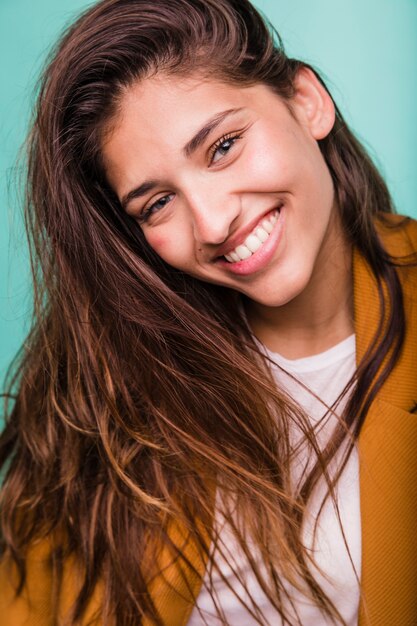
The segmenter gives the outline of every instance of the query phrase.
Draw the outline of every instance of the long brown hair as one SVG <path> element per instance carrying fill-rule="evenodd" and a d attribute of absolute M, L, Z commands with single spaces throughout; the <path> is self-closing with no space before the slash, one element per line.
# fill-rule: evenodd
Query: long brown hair
<path fill-rule="evenodd" d="M 91 8 L 64 34 L 42 78 L 32 131 L 28 141 L 28 174 L 26 218 L 32 256 L 35 301 L 33 326 L 10 380 L 10 394 L 13 398 L 0 444 L 0 461 L 7 469 L 1 497 L 1 537 L 3 553 L 12 557 L 20 572 L 20 592 L 24 585 L 28 550 L 39 537 L 54 537 L 51 560 L 57 608 L 64 564 L 71 556 L 79 567 L 81 584 L 67 622 L 74 625 L 83 617 L 96 585 L 103 585 L 102 623 L 133 626 L 145 615 L 162 624 L 149 592 L 149 557 L 163 545 L 170 545 L 170 523 L 179 521 L 204 556 L 212 560 L 210 542 L 222 553 L 222 541 L 212 525 L 214 491 L 224 493 L 225 515 L 267 596 L 283 615 L 283 576 L 298 585 L 300 578 L 322 611 L 344 622 L 309 571 L 310 557 L 301 540 L 303 512 L 317 480 L 324 474 L 331 494 L 333 481 L 325 469 L 349 432 L 357 437 L 372 399 L 397 360 L 405 332 L 401 290 L 395 269 L 379 243 L 373 221 L 377 211 L 393 211 L 389 194 L 383 180 L 337 110 L 335 126 L 319 145 L 333 178 L 337 202 L 346 234 L 370 265 L 380 287 L 383 327 L 352 382 L 349 403 L 328 447 L 321 453 L 303 412 L 276 387 L 242 317 L 237 294 L 217 286 L 205 284 L 166 265 L 148 246 L 137 222 L 123 212 L 104 175 L 100 152 L 101 137 L 127 86 L 156 72 L 184 74 L 199 70 L 236 85 L 263 83 L 290 104 L 295 76 L 304 63 L 287 57 L 279 40 L 247 0 L 104 0 Z M 317 461 L 297 493 L 290 489 L 291 447 L 288 434 L 291 423 L 301 429 Z M 267 568 L 260 568 L 248 552 L 245 536 L 250 536 Z M 186 560 L 185 554 L 171 545 L 173 559 Z"/>

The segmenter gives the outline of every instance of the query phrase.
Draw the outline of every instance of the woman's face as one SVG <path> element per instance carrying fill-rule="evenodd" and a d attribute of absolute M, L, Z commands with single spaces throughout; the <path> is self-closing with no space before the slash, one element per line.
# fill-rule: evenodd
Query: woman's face
<path fill-rule="evenodd" d="M 280 98 L 262 84 L 244 88 L 196 77 L 182 78 L 159 75 L 136 84 L 124 93 L 119 111 L 104 142 L 103 151 L 107 177 L 127 212 L 138 221 L 150 246 L 170 265 L 200 279 L 237 290 L 256 302 L 269 306 L 280 306 L 299 296 L 306 288 L 317 272 L 325 273 L 327 249 L 336 235 L 338 221 L 335 217 L 333 185 L 328 169 L 316 141 L 327 135 L 334 122 L 334 108 L 330 98 L 309 70 L 303 70 L 298 73 L 296 94 L 291 102 L 293 116 Z"/>

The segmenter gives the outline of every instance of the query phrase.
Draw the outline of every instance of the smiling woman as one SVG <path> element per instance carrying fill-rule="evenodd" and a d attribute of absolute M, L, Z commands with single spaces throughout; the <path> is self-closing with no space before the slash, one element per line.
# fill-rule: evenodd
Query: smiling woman
<path fill-rule="evenodd" d="M 385 183 L 347 126 L 320 76 L 308 65 L 288 57 L 247 0 L 105 0 L 91 7 L 64 35 L 44 76 L 29 144 L 27 222 L 32 243 L 36 318 L 10 391 L 16 394 L 0 442 L 0 459 L 7 469 L 1 495 L 0 613 L 8 626 L 138 625 L 197 626 L 208 624 L 411 626 L 417 612 L 414 508 L 417 503 L 417 424 L 414 414 L 417 386 L 416 316 L 412 293 L 417 285 L 417 224 L 395 215 Z"/>

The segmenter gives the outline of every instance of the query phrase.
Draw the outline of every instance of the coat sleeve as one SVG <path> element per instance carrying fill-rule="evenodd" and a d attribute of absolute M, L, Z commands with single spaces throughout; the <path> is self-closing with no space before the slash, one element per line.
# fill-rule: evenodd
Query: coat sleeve
<path fill-rule="evenodd" d="M 27 576 L 26 583 L 21 593 L 17 596 L 16 591 L 18 583 L 18 575 L 16 566 L 10 557 L 4 556 L 0 563 L 0 624 L 6 626 L 52 626 L 52 578 L 48 566 L 47 552 L 45 542 L 32 550 L 27 559 Z"/>
<path fill-rule="evenodd" d="M 27 575 L 23 590 L 18 596 L 16 593 L 18 578 L 17 568 L 10 558 L 4 557 L 0 562 L 0 626 L 63 626 L 67 622 L 65 618 L 70 613 L 81 579 L 73 562 L 69 560 L 64 566 L 63 577 L 58 600 L 55 600 L 55 583 L 50 562 L 50 546 L 48 541 L 43 540 L 30 550 L 26 561 Z M 80 625 L 97 626 L 101 625 L 101 595 L 102 591 L 98 586 L 92 596 L 83 619 Z M 58 605 L 58 617 L 56 620 L 56 601 Z"/>

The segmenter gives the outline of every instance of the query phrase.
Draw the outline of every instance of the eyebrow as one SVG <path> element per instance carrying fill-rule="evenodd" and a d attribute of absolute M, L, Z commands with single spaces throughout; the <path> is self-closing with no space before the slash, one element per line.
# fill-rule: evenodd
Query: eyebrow
<path fill-rule="evenodd" d="M 206 122 L 202 128 L 191 138 L 183 148 L 183 152 L 188 159 L 201 145 L 206 139 L 212 131 L 216 129 L 226 118 L 241 111 L 242 107 L 239 108 L 229 109 L 216 114 Z M 123 196 L 121 203 L 122 208 L 125 210 L 130 201 L 136 198 L 142 197 L 154 188 L 160 183 L 156 180 L 147 180 L 137 187 L 133 189 Z"/>
<path fill-rule="evenodd" d="M 158 185 L 158 181 L 154 180 L 148 180 L 143 183 L 137 187 L 128 192 L 121 200 L 121 205 L 124 211 L 127 206 L 133 199 L 141 197 L 146 194 Z"/>
<path fill-rule="evenodd" d="M 216 128 L 229 116 L 240 112 L 243 108 L 235 108 L 226 110 L 215 115 L 198 131 L 188 143 L 184 146 L 183 151 L 186 156 L 189 157 L 196 151 L 205 140 L 210 133 Z"/>

